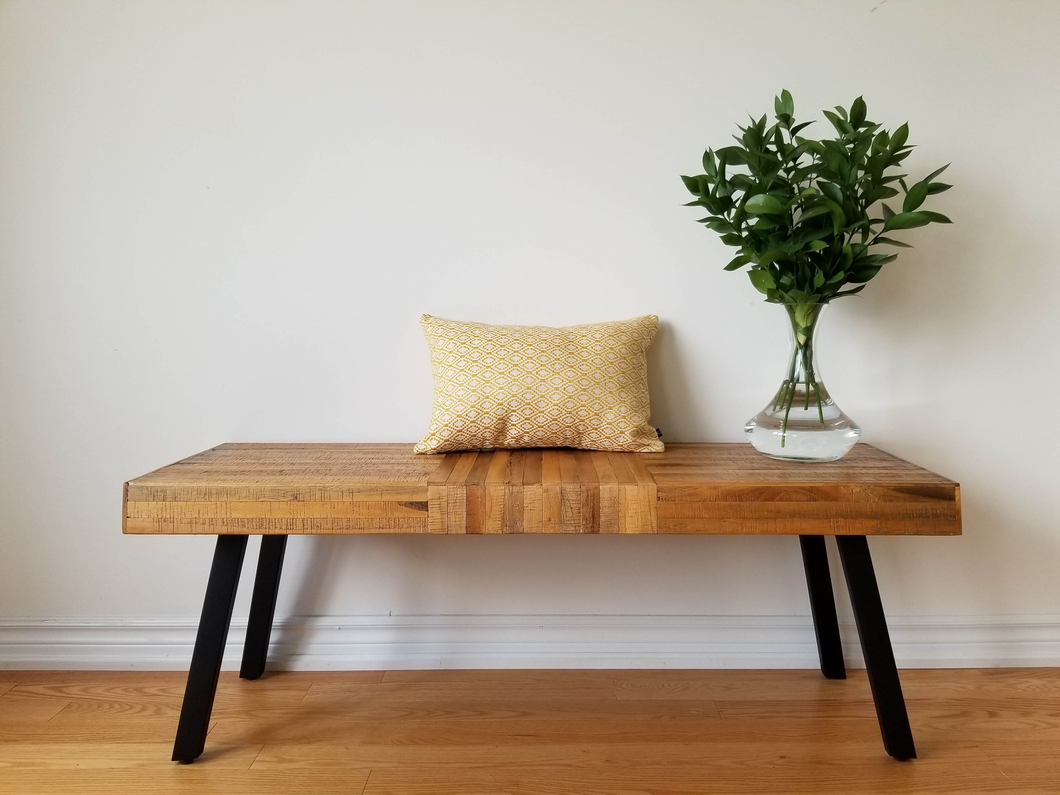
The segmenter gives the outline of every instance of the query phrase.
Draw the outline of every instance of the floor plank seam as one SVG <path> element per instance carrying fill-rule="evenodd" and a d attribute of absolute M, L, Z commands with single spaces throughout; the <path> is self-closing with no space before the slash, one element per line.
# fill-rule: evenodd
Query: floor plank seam
<path fill-rule="evenodd" d="M 217 705 L 225 714 L 208 725 L 214 748 L 190 771 L 174 766 L 169 754 L 180 675 L 43 673 L 25 678 L 20 692 L 0 696 L 0 792 L 117 795 L 140 792 L 155 773 L 159 795 L 186 795 L 201 786 L 260 795 L 407 793 L 411 795 L 466 795 L 470 793 L 614 795 L 701 795 L 763 792 L 881 794 L 1053 792 L 1060 777 L 1060 668 L 1004 670 L 909 670 L 902 673 L 922 759 L 907 766 L 889 762 L 880 744 L 876 717 L 863 673 L 848 684 L 819 680 L 816 671 L 610 671 L 601 676 L 576 672 L 398 672 L 380 693 L 375 673 L 279 675 L 270 682 L 246 683 L 226 675 Z M 370 788 L 375 766 L 383 770 L 378 787 Z M 351 784 L 363 774 L 362 789 L 354 792 Z"/>
<path fill-rule="evenodd" d="M 67 702 L 61 709 L 45 721 L 45 723 L 50 723 L 63 712 L 68 708 L 72 707 L 73 702 Z"/>
<path fill-rule="evenodd" d="M 361 791 L 360 791 L 359 795 L 364 795 L 367 789 L 368 783 L 370 782 L 371 776 L 374 771 L 374 768 L 369 769 L 368 775 L 363 786 Z"/>
<path fill-rule="evenodd" d="M 982 753 L 984 757 L 988 759 L 1003 777 L 1015 786 L 1017 782 L 1008 774 L 995 754 L 988 750 L 983 749 L 980 745 L 973 746 Z"/>
<path fill-rule="evenodd" d="M 265 747 L 264 742 L 259 749 L 255 754 L 253 758 L 248 766 L 247 770 L 250 771 L 252 770 L 258 758 L 261 754 Z"/>
<path fill-rule="evenodd" d="M 1015 780 L 1010 777 L 1001 767 L 997 765 L 996 760 L 994 763 L 1001 775 L 1014 786 L 1016 786 Z"/>

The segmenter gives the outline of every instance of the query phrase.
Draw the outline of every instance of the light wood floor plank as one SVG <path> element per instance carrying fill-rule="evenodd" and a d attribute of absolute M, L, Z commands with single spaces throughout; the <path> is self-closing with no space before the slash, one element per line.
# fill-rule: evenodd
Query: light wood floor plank
<path fill-rule="evenodd" d="M 85 716 L 63 713 L 48 721 L 37 721 L 0 723 L 0 743 L 13 741 L 43 743 L 76 743 L 89 739 L 95 743 L 114 743 L 149 742 L 172 743 L 177 722 L 175 714 L 160 716 Z M 217 721 L 213 720 L 210 727 L 216 727 Z"/>
<path fill-rule="evenodd" d="M 227 672 L 222 676 L 205 755 L 191 767 L 168 761 L 184 686 L 184 673 L 6 672 L 0 700 L 0 793 L 64 795 L 195 794 L 480 795 L 700 795 L 759 792 L 930 795 L 941 793 L 1057 793 L 1060 780 L 1060 672 L 1054 669 L 902 671 L 919 760 L 898 764 L 884 753 L 864 671 L 852 671 L 847 681 L 826 681 L 815 671 L 496 671 L 273 673 L 253 683 Z"/>
<path fill-rule="evenodd" d="M 310 688 L 304 699 L 306 704 L 346 704 L 389 703 L 392 699 L 404 704 L 434 702 L 441 697 L 449 701 L 471 703 L 486 701 L 504 701 L 508 702 L 548 700 L 581 701 L 617 700 L 612 679 L 594 681 L 513 683 L 490 681 L 447 682 L 441 685 L 428 682 L 385 682 L 374 685 L 358 685 L 334 684 L 327 681 L 318 682 Z"/>
<path fill-rule="evenodd" d="M 171 763 L 152 771 L 149 780 L 141 769 L 32 771 L 5 775 L 0 769 L 0 787 L 8 785 L 9 789 L 0 791 L 22 795 L 121 795 L 128 793 L 159 795 L 295 795 L 302 793 L 317 795 L 362 795 L 370 771 L 236 771 L 229 769 L 211 768 L 198 762 L 190 766 L 181 766 Z"/>
<path fill-rule="evenodd" d="M 675 767 L 646 764 L 632 769 L 618 768 L 596 769 L 517 767 L 485 771 L 477 769 L 449 768 L 433 770 L 426 768 L 374 769 L 363 795 L 465 795 L 470 792 L 497 795 L 724 795 L 735 793 L 781 793 L 815 795 L 879 795 L 883 793 L 902 793 L 906 795 L 1023 792 L 988 762 L 971 763 L 958 767 L 948 764 L 889 765 L 884 761 L 862 759 L 839 765 L 761 755 L 751 765 L 745 760 L 707 759 L 700 766 Z"/>
<path fill-rule="evenodd" d="M 371 745 L 490 746 L 503 756 L 503 749 L 512 746 L 606 743 L 613 747 L 644 742 L 646 737 L 659 744 L 680 744 L 738 739 L 748 742 L 800 741 L 821 744 L 840 743 L 858 739 L 874 742 L 880 741 L 877 721 L 820 721 L 809 727 L 805 721 L 780 721 L 776 722 L 720 720 L 716 718 L 644 719 L 631 720 L 611 717 L 562 720 L 539 720 L 523 718 L 467 720 L 457 718 L 403 721 L 389 721 L 325 719 L 310 725 L 288 721 L 264 728 L 259 720 L 219 721 L 213 731 L 214 736 L 227 743 L 303 744 L 334 743 L 335 736 L 352 745 Z"/>
<path fill-rule="evenodd" d="M 30 721 L 48 721 L 65 708 L 69 702 L 58 700 L 37 698 L 30 694 L 17 693 L 15 687 L 0 697 L 0 727 L 9 721 L 25 722 Z"/>
<path fill-rule="evenodd" d="M 0 743 L 0 766 L 5 773 L 44 769 L 76 769 L 80 770 L 126 768 L 158 768 L 160 761 L 168 758 L 172 750 L 172 742 L 147 742 L 99 743 L 83 741 L 79 743 L 57 742 L 48 744 L 9 742 Z M 211 767 L 248 770 L 261 750 L 261 746 L 246 745 L 234 746 L 215 743 L 210 746 L 208 760 Z"/>

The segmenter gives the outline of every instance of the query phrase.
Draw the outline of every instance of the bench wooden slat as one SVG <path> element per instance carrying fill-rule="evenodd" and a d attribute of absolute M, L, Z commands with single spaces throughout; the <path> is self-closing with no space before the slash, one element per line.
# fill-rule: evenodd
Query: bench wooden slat
<path fill-rule="evenodd" d="M 763 458 L 747 444 L 670 444 L 664 453 L 640 454 L 579 451 L 563 449 L 465 452 L 431 456 L 414 456 L 411 444 L 224 444 L 125 483 L 123 511 L 123 532 L 142 534 L 310 534 L 431 533 L 437 534 L 602 533 L 874 534 L 955 535 L 961 532 L 959 484 L 865 444 L 858 444 L 844 460 L 825 464 L 799 464 Z"/>

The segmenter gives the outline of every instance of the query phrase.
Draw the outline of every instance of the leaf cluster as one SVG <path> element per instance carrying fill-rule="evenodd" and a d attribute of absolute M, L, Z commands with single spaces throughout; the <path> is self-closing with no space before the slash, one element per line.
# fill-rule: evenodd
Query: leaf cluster
<path fill-rule="evenodd" d="M 822 304 L 860 292 L 898 254 L 879 252 L 878 246 L 910 247 L 891 234 L 933 223 L 950 223 L 949 217 L 921 208 L 927 198 L 952 187 L 936 180 L 946 165 L 910 186 L 899 167 L 911 152 L 907 123 L 890 132 L 868 119 L 866 103 L 860 96 L 849 107 L 823 112 L 837 134 L 832 138 L 817 140 L 800 134 L 811 122 L 795 123 L 793 96 L 785 89 L 775 100 L 775 122 L 767 127 L 766 115 L 740 128 L 735 145 L 705 151 L 702 162 L 704 174 L 680 177 L 695 200 L 685 205 L 704 207 L 708 215 L 697 221 L 720 235 L 723 243 L 738 249 L 738 253 L 725 267 L 726 271 L 747 268 L 751 283 L 771 301 L 792 307 Z M 885 201 L 902 196 L 899 212 Z"/>

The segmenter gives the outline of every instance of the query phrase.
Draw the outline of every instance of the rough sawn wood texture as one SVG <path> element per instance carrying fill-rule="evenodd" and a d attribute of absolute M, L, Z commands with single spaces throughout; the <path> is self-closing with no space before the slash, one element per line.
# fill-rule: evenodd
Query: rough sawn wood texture
<path fill-rule="evenodd" d="M 840 461 L 822 464 L 781 462 L 763 457 L 746 444 L 670 444 L 664 453 L 610 453 L 563 449 L 498 450 L 425 456 L 412 454 L 412 444 L 224 444 L 128 482 L 124 489 L 123 528 L 131 534 L 350 534 L 385 533 L 482 534 L 522 533 L 851 534 L 957 535 L 961 532 L 959 484 L 861 443 Z"/>

